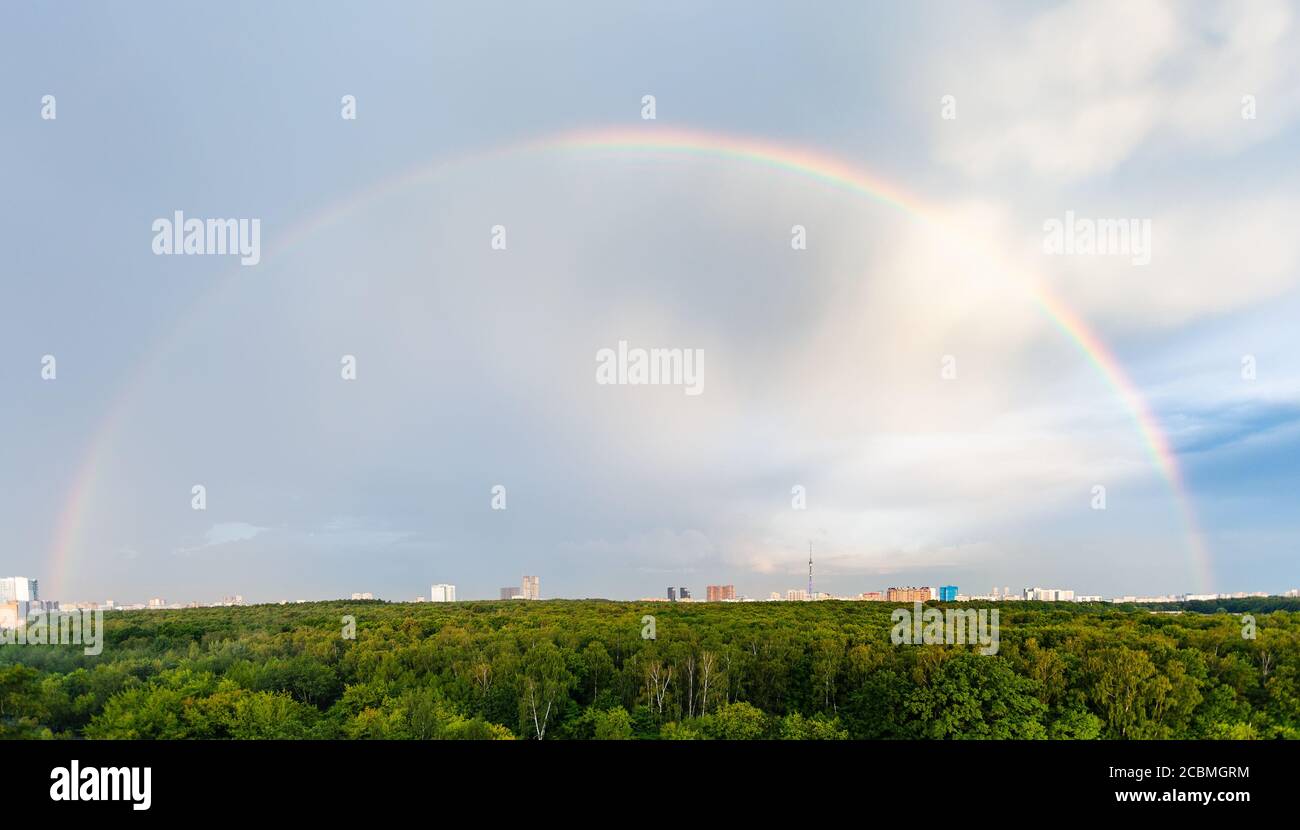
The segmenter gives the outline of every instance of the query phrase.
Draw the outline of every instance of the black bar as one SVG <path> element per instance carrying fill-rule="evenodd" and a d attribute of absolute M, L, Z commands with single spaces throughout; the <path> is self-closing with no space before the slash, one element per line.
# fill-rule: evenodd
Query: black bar
<path fill-rule="evenodd" d="M 639 816 L 646 796 L 671 796 L 683 805 L 711 803 L 729 815 L 790 815 L 858 813 L 865 818 L 916 815 L 937 819 L 976 817 L 1015 819 L 1027 809 L 1059 811 L 1059 815 L 1200 810 L 1227 819 L 1254 808 L 1285 809 L 1294 799 L 1283 787 L 1297 758 L 1295 745 L 1283 742 L 532 742 L 150 742 L 48 741 L 12 744 L 4 807 L 10 815 L 115 815 L 136 819 L 213 815 L 302 816 L 394 818 L 400 810 L 427 817 L 447 809 L 521 818 L 530 799 L 540 799 L 536 808 L 562 815 L 586 809 L 609 818 Z M 130 802 L 52 801 L 52 770 L 75 761 L 83 775 L 88 767 L 150 767 L 149 810 L 134 810 Z M 1157 800 L 1174 791 L 1243 794 L 1247 800 L 1194 803 L 1186 801 L 1121 802 L 1117 793 L 1154 793 Z M 1116 769 L 1149 771 L 1142 779 L 1115 773 Z M 609 798 L 628 800 L 623 808 L 608 806 Z"/>

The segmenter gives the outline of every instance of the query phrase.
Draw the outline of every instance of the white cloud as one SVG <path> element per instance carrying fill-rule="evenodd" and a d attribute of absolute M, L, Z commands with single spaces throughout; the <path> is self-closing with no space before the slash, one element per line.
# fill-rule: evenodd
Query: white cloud
<path fill-rule="evenodd" d="M 699 566 L 715 559 L 718 550 L 707 534 L 694 528 L 681 531 L 665 528 L 657 528 L 652 530 L 612 540 L 602 538 L 564 543 L 561 548 L 570 553 L 602 560 L 652 573 L 690 573 Z"/>
<path fill-rule="evenodd" d="M 1019 171 L 1041 179 L 1069 182 L 1111 171 L 1148 144 L 1213 153 L 1233 152 L 1277 134 L 1300 112 L 1300 35 L 1293 10 L 1282 2 L 1206 3 L 1110 0 L 1073 0 L 1024 19 L 1007 16 L 983 35 L 944 49 L 930 83 L 957 95 L 959 118 L 936 127 L 937 153 L 942 160 L 975 177 Z M 1242 95 L 1256 95 L 1259 116 L 1253 121 L 1241 118 Z"/>
<path fill-rule="evenodd" d="M 1208 316 L 1225 314 L 1272 299 L 1295 287 L 1300 276 L 1300 236 L 1295 229 L 1300 216 L 1300 200 L 1279 195 L 1259 194 L 1247 197 L 1212 197 L 1194 204 L 1170 204 L 1161 207 L 1152 218 L 1152 256 L 1150 265 L 1135 267 L 1124 257 L 1053 257 L 1041 261 L 1060 292 L 1086 314 L 1135 330 L 1171 329 Z M 1104 215 L 1123 216 L 1120 209 L 1108 212 Z"/>
<path fill-rule="evenodd" d="M 254 538 L 265 532 L 268 528 L 256 526 L 245 522 L 227 522 L 212 525 L 204 535 L 204 541 L 196 546 L 179 548 L 174 552 L 178 555 L 187 556 L 215 547 L 246 541 Z"/>

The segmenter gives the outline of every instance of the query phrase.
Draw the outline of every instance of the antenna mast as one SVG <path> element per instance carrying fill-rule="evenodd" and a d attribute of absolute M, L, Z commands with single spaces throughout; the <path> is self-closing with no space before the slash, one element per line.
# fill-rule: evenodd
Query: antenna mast
<path fill-rule="evenodd" d="M 810 541 L 809 546 L 809 559 L 808 564 L 809 568 L 808 583 L 808 599 L 810 600 L 814 599 L 813 588 L 813 569 L 812 546 Z"/>

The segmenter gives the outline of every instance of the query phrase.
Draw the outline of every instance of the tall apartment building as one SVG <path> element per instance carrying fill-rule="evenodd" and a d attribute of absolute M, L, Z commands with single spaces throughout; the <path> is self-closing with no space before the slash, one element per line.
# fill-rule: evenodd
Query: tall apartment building
<path fill-rule="evenodd" d="M 805 601 L 809 599 L 806 589 L 791 589 L 786 591 L 785 600 L 788 601 Z"/>
<path fill-rule="evenodd" d="M 670 586 L 666 589 L 667 600 L 674 603 L 677 599 L 676 587 Z"/>
<path fill-rule="evenodd" d="M 1023 589 L 1023 597 L 1025 600 L 1048 601 L 1074 601 L 1074 590 L 1053 589 L 1036 587 Z"/>
<path fill-rule="evenodd" d="M 958 592 L 958 586 L 950 586 L 941 586 L 939 589 L 939 600 L 947 602 L 956 601 Z"/>
<path fill-rule="evenodd" d="M 433 584 L 431 587 L 430 602 L 456 602 L 456 589 L 454 585 L 448 584 Z"/>
<path fill-rule="evenodd" d="M 886 593 L 888 602 L 924 602 L 929 601 L 932 597 L 932 593 L 930 587 L 916 587 L 909 586 L 905 587 L 889 587 Z"/>
<path fill-rule="evenodd" d="M 0 629 L 15 629 L 19 627 L 20 622 L 26 620 L 28 603 L 15 601 L 0 601 Z"/>
<path fill-rule="evenodd" d="M 706 587 L 706 597 L 708 602 L 731 601 L 735 600 L 735 592 L 734 585 L 710 585 Z"/>
<path fill-rule="evenodd" d="M 691 599 L 691 595 L 689 590 L 685 587 L 679 587 L 679 600 L 687 600 Z"/>
<path fill-rule="evenodd" d="M 532 600 L 536 600 L 540 599 L 540 580 L 538 576 L 532 575 L 524 575 L 522 582 L 522 595 L 524 599 Z"/>
<path fill-rule="evenodd" d="M 0 578 L 0 603 L 15 602 L 39 602 L 38 580 L 15 576 L 16 577 Z"/>
<path fill-rule="evenodd" d="M 521 588 L 512 586 L 500 588 L 500 599 L 505 600 L 515 599 L 522 596 Z"/>

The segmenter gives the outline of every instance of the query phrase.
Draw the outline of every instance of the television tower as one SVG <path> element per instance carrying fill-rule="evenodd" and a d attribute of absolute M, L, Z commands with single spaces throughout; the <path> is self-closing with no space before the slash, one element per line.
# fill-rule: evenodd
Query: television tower
<path fill-rule="evenodd" d="M 810 541 L 809 548 L 809 559 L 808 563 L 809 569 L 808 583 L 807 596 L 810 601 L 814 599 L 813 588 L 813 569 L 812 546 Z"/>

